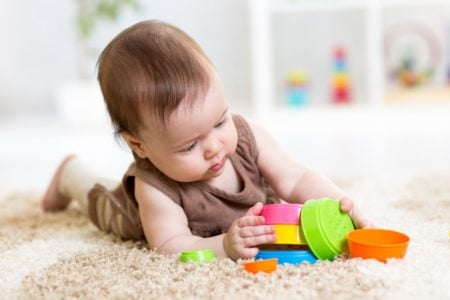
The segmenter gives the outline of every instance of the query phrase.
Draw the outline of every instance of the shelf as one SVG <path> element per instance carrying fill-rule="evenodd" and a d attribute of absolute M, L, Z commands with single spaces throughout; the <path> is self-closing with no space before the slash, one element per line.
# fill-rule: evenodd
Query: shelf
<path fill-rule="evenodd" d="M 298 1 L 292 0 L 290 1 L 278 1 L 269 3 L 269 8 L 271 12 L 295 12 L 302 11 L 300 12 L 317 11 L 332 11 L 339 10 L 356 9 L 360 9 L 365 8 L 367 2 L 355 0 L 335 1 Z"/>
<path fill-rule="evenodd" d="M 335 138 L 339 136 L 365 138 L 380 136 L 450 136 L 450 118 L 447 117 L 450 110 L 450 103 L 441 103 L 433 106 L 425 105 L 410 105 L 406 107 L 388 106 L 376 109 L 369 106 L 347 106 L 307 108 L 297 110 L 287 109 L 278 109 L 274 110 L 270 119 L 270 131 L 276 136 L 288 139 L 308 136 L 315 139 L 330 138 Z"/>
<path fill-rule="evenodd" d="M 441 86 L 439 87 L 431 88 L 421 87 L 405 89 L 406 88 L 400 88 L 390 89 L 386 91 L 384 99 L 387 104 L 428 104 L 433 105 L 437 103 L 450 103 L 450 86 Z"/>
<path fill-rule="evenodd" d="M 407 8 L 411 7 L 432 6 L 441 6 L 448 7 L 449 3 L 448 4 L 448 0 L 377 0 L 369 0 L 369 2 L 378 2 L 380 6 L 384 8 L 395 7 Z"/>
<path fill-rule="evenodd" d="M 315 2 L 307 1 L 282 1 L 260 0 L 250 0 L 249 5 L 251 36 L 253 91 L 253 105 L 256 117 L 259 119 L 264 119 L 271 115 L 273 107 L 277 105 L 277 90 L 273 81 L 274 63 L 274 49 L 271 48 L 275 41 L 272 30 L 274 13 L 287 12 L 305 12 L 305 10 L 315 10 L 329 14 L 337 9 L 341 10 L 357 8 L 363 10 L 357 12 L 362 15 L 361 19 L 365 17 L 363 32 L 359 35 L 367 38 L 367 51 L 364 55 L 364 60 L 367 64 L 367 69 L 373 70 L 367 73 L 367 77 L 363 83 L 368 91 L 367 102 L 377 106 L 376 99 L 380 99 L 381 95 L 378 91 L 383 90 L 381 77 L 382 73 L 378 58 L 381 54 L 381 36 L 379 28 L 380 17 L 376 10 L 369 10 L 366 17 L 367 2 L 357 1 Z M 327 84 L 323 81 L 320 85 Z M 373 49 L 380 49 L 379 51 Z"/>
<path fill-rule="evenodd" d="M 278 1 L 264 0 L 249 0 L 251 51 L 252 49 L 253 108 L 256 118 L 262 121 L 270 120 L 274 117 L 280 122 L 297 126 L 302 118 L 312 122 L 316 119 L 326 119 L 332 121 L 323 121 L 330 123 L 343 117 L 364 122 L 364 118 L 384 118 L 384 114 L 395 122 L 397 116 L 408 119 L 399 109 L 406 109 L 417 105 L 419 111 L 427 110 L 424 106 L 437 103 L 448 109 L 447 105 L 450 101 L 450 87 L 439 87 L 431 89 L 403 89 L 386 87 L 383 57 L 383 29 L 386 24 L 386 9 L 401 8 L 401 12 L 408 15 L 409 9 L 419 9 L 423 6 L 431 6 L 433 10 L 439 4 L 439 11 L 450 21 L 450 2 L 442 0 L 369 0 L 365 1 L 351 0 L 325 0 L 321 1 L 301 0 L 282 0 Z M 278 33 L 287 34 L 281 29 L 283 25 L 289 29 L 295 28 L 296 24 L 298 29 L 292 31 L 292 42 L 303 43 L 315 49 L 323 61 L 327 54 L 317 48 L 317 39 L 313 39 L 314 45 L 307 43 L 312 41 L 305 38 L 305 33 L 327 34 L 334 24 L 327 19 L 330 15 L 335 19 L 334 11 L 344 21 L 348 19 L 348 13 L 355 14 L 357 21 L 347 22 L 343 22 L 344 29 L 338 32 L 342 33 L 345 28 L 355 28 L 353 22 L 358 23 L 357 34 L 349 30 L 350 42 L 360 43 L 353 52 L 359 57 L 351 56 L 358 69 L 357 74 L 351 74 L 352 93 L 357 101 L 356 105 L 337 107 L 322 104 L 330 88 L 325 78 L 326 72 L 322 64 L 321 77 L 313 79 L 315 87 L 320 89 L 319 94 L 315 93 L 311 98 L 311 107 L 292 108 L 288 106 L 282 107 L 281 75 L 291 62 L 288 58 L 289 37 L 277 38 L 274 27 L 278 26 Z M 290 13 L 299 14 L 303 23 L 289 23 Z M 326 30 L 321 31 L 318 25 L 321 17 L 327 18 L 324 26 L 328 26 Z M 328 48 L 335 44 L 336 40 L 324 40 L 321 45 Z M 311 70 L 312 58 L 299 62 Z M 305 57 L 314 52 L 309 48 L 307 54 L 296 54 Z M 432 108 L 429 113 L 433 115 L 440 115 Z M 311 19 L 309 28 L 304 19 Z M 292 45 L 290 52 L 299 51 Z M 332 38 L 336 39 L 336 35 L 331 35 L 324 38 Z M 388 11 L 391 15 L 398 12 Z M 353 79 L 359 83 L 354 85 Z"/>
<path fill-rule="evenodd" d="M 448 0 L 321 0 L 279 0 L 277 1 L 271 1 L 268 3 L 268 7 L 271 12 L 287 12 L 310 11 L 330 11 L 354 9 L 364 9 L 375 6 L 382 8 L 405 7 L 437 6 L 448 6 Z"/>

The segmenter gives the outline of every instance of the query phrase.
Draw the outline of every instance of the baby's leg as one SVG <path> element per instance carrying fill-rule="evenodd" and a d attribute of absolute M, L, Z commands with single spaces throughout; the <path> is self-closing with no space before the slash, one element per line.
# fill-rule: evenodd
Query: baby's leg
<path fill-rule="evenodd" d="M 108 188 L 112 188 L 117 185 L 117 183 L 105 178 L 98 176 L 78 159 L 76 155 L 68 155 L 61 163 L 57 169 L 42 200 L 42 206 L 44 211 L 57 211 L 66 208 L 72 199 L 76 199 L 78 202 L 83 212 L 87 214 L 88 200 L 87 195 L 91 188 L 98 182 Z"/>
<path fill-rule="evenodd" d="M 51 181 L 41 201 L 42 207 L 44 211 L 55 211 L 64 209 L 71 202 L 71 198 L 64 195 L 59 191 L 59 185 L 63 170 L 64 170 L 67 163 L 71 160 L 77 157 L 74 155 L 69 155 L 62 161 L 55 172 Z"/>

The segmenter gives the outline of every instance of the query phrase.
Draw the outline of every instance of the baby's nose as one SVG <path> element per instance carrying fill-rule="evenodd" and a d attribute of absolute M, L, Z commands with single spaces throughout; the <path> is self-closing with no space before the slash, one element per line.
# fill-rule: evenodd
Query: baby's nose
<path fill-rule="evenodd" d="M 217 155 L 220 151 L 222 146 L 221 145 L 220 140 L 214 137 L 211 137 L 210 139 L 209 137 L 205 147 L 205 158 L 211 158 Z"/>

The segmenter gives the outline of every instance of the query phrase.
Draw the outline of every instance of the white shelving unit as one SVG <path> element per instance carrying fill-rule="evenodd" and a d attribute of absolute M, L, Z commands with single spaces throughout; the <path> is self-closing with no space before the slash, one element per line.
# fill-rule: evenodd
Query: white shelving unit
<path fill-rule="evenodd" d="M 264 124 L 286 150 L 307 165 L 328 174 L 360 174 L 368 172 L 383 172 L 388 169 L 400 172 L 418 172 L 436 170 L 443 167 L 442 161 L 449 151 L 450 129 L 450 88 L 442 92 L 436 92 L 437 97 L 449 99 L 430 103 L 422 103 L 415 101 L 388 103 L 385 98 L 389 89 L 386 83 L 383 54 L 384 13 L 404 8 L 422 11 L 422 7 L 433 5 L 449 10 L 450 0 L 317 0 L 248 0 L 249 10 L 252 67 L 253 111 L 255 119 Z M 352 65 L 364 63 L 364 75 L 357 79 L 363 81 L 364 93 L 357 102 L 347 105 L 315 104 L 294 108 L 280 102 L 280 83 L 274 75 L 281 76 L 282 68 L 276 69 L 277 59 L 281 52 L 279 47 L 286 47 L 286 43 L 274 44 L 276 40 L 274 28 L 274 18 L 285 22 L 283 18 L 292 14 L 307 18 L 312 15 L 318 19 L 339 14 L 346 16 L 349 11 L 358 14 L 358 20 L 361 24 L 356 40 L 361 41 L 365 45 L 357 49 L 359 60 Z M 429 97 L 428 92 L 414 93 L 409 96 L 423 99 Z M 321 32 L 312 26 L 308 30 L 320 37 Z M 298 38 L 301 33 L 296 33 L 292 35 Z M 285 63 L 282 67 L 287 65 L 283 57 L 281 63 Z M 320 57 L 327 54 L 322 50 Z M 323 89 L 330 89 L 329 83 Z M 332 34 L 335 28 L 330 28 Z M 317 54 L 312 50 L 312 55 Z"/>
<path fill-rule="evenodd" d="M 306 123 L 320 119 L 324 122 L 335 122 L 342 121 L 344 117 L 348 120 L 355 120 L 350 127 L 358 120 L 380 119 L 380 112 L 385 112 L 387 108 L 384 102 L 386 91 L 384 75 L 383 53 L 382 10 L 399 7 L 412 8 L 419 8 L 423 6 L 438 5 L 450 12 L 450 1 L 438 0 L 393 0 L 389 1 L 377 0 L 324 0 L 320 1 L 296 0 L 249 0 L 250 27 L 252 67 L 253 110 L 256 119 L 261 121 L 272 120 L 285 123 L 286 127 L 298 125 L 301 120 Z M 365 79 L 365 97 L 363 105 L 350 105 L 339 107 L 331 105 L 326 106 L 304 107 L 300 109 L 293 109 L 287 106 L 279 105 L 274 79 L 274 59 L 273 46 L 274 38 L 272 29 L 274 16 L 285 13 L 312 14 L 342 12 L 346 11 L 358 11 L 365 16 L 362 26 L 366 37 L 363 42 L 365 51 L 364 55 L 367 68 Z M 391 116 L 394 123 L 398 120 L 398 115 L 394 113 L 382 114 L 383 119 Z M 400 114 L 408 114 L 409 109 L 416 112 L 414 105 L 401 109 Z M 419 110 L 434 110 L 428 107 L 418 107 Z"/>

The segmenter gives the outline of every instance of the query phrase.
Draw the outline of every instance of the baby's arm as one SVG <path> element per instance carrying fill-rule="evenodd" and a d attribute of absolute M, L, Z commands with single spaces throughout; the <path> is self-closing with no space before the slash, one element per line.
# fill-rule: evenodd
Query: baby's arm
<path fill-rule="evenodd" d="M 193 235 L 188 226 L 188 221 L 184 210 L 166 195 L 157 189 L 147 184 L 136 178 L 135 192 L 139 207 L 140 215 L 145 235 L 150 247 L 165 253 L 177 253 L 188 250 L 212 249 L 218 257 L 224 257 L 228 256 L 233 259 L 242 258 L 250 258 L 256 255 L 257 251 L 256 245 L 274 242 L 275 239 L 273 226 L 263 225 L 264 221 L 263 217 L 258 216 L 262 208 L 262 204 L 260 203 L 249 209 L 245 216 L 234 221 L 227 234 L 221 234 L 216 236 L 205 238 Z"/>
<path fill-rule="evenodd" d="M 258 161 L 258 165 L 263 175 L 279 196 L 288 202 L 303 203 L 307 200 L 325 197 L 330 197 L 341 201 L 341 210 L 350 213 L 357 227 L 370 227 L 371 225 L 369 221 L 362 217 L 350 197 L 328 178 L 308 168 L 301 164 L 281 148 L 266 130 L 252 123 L 249 123 L 254 133 L 259 152 Z"/>

